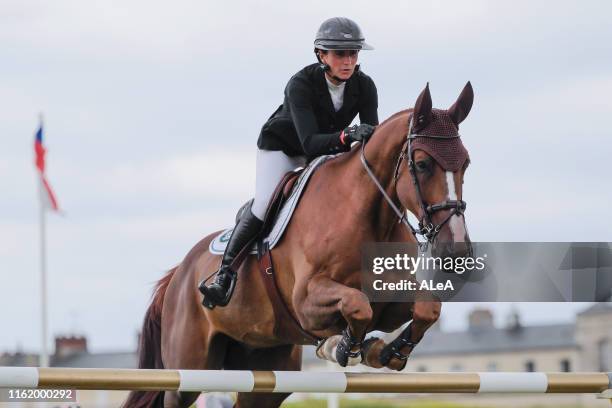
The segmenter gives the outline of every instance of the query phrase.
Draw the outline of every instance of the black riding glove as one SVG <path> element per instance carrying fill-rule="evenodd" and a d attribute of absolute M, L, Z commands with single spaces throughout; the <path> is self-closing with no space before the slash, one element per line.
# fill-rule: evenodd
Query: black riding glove
<path fill-rule="evenodd" d="M 351 127 L 348 127 L 341 133 L 340 138 L 344 145 L 349 145 L 353 142 L 359 142 L 366 143 L 374 132 L 375 127 L 368 124 L 362 124 L 358 125 L 355 125 Z"/>

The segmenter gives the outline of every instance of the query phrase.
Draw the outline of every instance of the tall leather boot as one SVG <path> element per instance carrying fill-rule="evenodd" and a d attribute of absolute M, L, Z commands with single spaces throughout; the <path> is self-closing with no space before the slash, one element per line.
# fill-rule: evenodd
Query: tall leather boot
<path fill-rule="evenodd" d="M 212 309 L 216 306 L 225 306 L 228 304 L 233 292 L 237 278 L 237 274 L 230 267 L 235 258 L 245 246 L 255 237 L 262 227 L 263 222 L 253 215 L 249 208 L 235 226 L 224 253 L 220 268 L 217 273 L 215 280 L 212 284 L 206 286 L 203 280 L 199 285 L 199 290 L 204 296 L 202 303 L 205 307 Z"/>

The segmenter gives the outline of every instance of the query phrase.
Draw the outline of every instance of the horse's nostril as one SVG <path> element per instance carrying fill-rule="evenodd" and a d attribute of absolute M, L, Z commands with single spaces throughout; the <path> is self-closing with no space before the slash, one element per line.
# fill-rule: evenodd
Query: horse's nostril
<path fill-rule="evenodd" d="M 448 257 L 453 258 L 463 257 L 467 257 L 471 256 L 472 252 L 472 247 L 471 242 L 467 241 L 465 242 L 438 242 L 432 251 L 432 255 L 444 258 Z"/>

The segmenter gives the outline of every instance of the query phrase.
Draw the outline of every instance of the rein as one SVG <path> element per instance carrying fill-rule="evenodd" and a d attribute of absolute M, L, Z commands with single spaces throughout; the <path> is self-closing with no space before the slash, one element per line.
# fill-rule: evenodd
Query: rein
<path fill-rule="evenodd" d="M 394 178 L 395 187 L 399 178 L 399 173 L 401 162 L 406 158 L 407 164 L 415 190 L 418 201 L 424 217 L 419 222 L 417 229 L 408 221 L 405 207 L 401 210 L 393 201 L 389 196 L 372 170 L 365 156 L 365 143 L 362 143 L 361 150 L 361 161 L 366 171 L 389 205 L 398 217 L 398 222 L 404 224 L 410 231 L 420 245 L 424 244 L 423 250 L 426 251 L 428 244 L 433 243 L 437 235 L 441 229 L 450 219 L 454 215 L 462 215 L 466 208 L 466 202 L 462 200 L 449 200 L 431 205 L 427 205 L 422 197 L 420 186 L 417 178 L 415 165 L 412 156 L 412 142 L 415 138 L 420 137 L 439 139 L 459 138 L 461 135 L 451 136 L 440 136 L 420 135 L 412 132 L 412 117 L 411 117 L 405 143 L 395 165 Z M 452 210 L 448 216 L 439 224 L 434 224 L 432 218 L 435 212 L 447 209 Z M 422 236 L 427 240 L 422 244 L 418 239 L 418 235 Z"/>

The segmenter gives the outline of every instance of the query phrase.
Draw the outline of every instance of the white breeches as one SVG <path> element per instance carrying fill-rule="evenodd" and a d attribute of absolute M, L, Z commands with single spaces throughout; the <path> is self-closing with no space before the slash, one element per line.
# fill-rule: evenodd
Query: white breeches
<path fill-rule="evenodd" d="M 282 178 L 286 173 L 299 167 L 304 167 L 306 164 L 306 157 L 302 156 L 289 157 L 281 151 L 271 151 L 258 149 L 256 160 L 256 186 L 254 202 L 251 209 L 252 213 L 261 220 L 263 220 L 270 199 L 275 189 Z"/>

